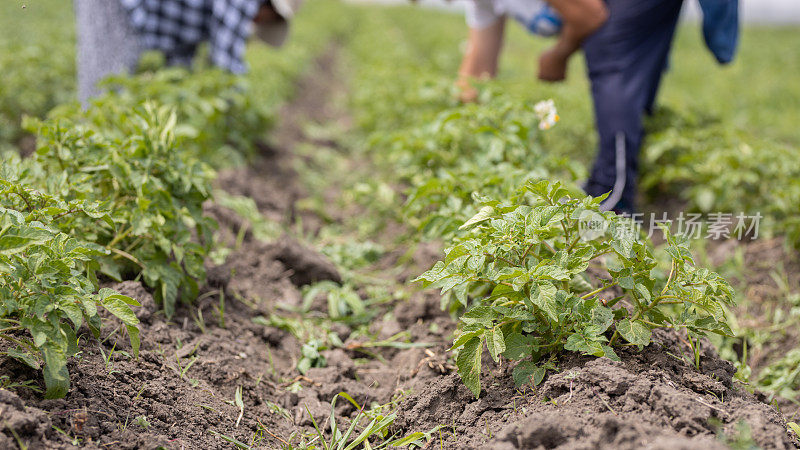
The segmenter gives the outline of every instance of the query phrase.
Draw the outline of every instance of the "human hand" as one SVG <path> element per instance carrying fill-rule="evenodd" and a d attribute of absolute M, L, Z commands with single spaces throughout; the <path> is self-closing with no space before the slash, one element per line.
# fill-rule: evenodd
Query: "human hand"
<path fill-rule="evenodd" d="M 264 24 L 276 22 L 283 20 L 283 19 L 267 1 L 260 7 L 253 21 L 257 24 Z"/>
<path fill-rule="evenodd" d="M 543 81 L 554 82 L 562 81 L 566 79 L 566 75 L 568 56 L 565 56 L 556 46 L 545 51 L 540 55 L 539 62 L 539 67 L 538 78 Z"/>
<path fill-rule="evenodd" d="M 456 86 L 458 91 L 458 100 L 463 103 L 471 103 L 476 102 L 479 94 L 478 90 L 474 87 L 469 78 L 464 77 L 460 77 L 456 82 Z"/>

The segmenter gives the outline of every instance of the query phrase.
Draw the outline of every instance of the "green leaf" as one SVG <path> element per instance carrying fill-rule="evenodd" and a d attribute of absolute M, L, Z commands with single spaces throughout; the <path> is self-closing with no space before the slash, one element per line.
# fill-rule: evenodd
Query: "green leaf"
<path fill-rule="evenodd" d="M 602 348 L 604 352 L 604 356 L 614 361 L 621 361 L 621 360 L 612 347 L 606 345 L 602 345 Z"/>
<path fill-rule="evenodd" d="M 4 353 L 8 356 L 18 360 L 23 363 L 35 370 L 40 370 L 41 366 L 39 362 L 34 355 L 20 350 L 16 348 L 10 348 Z"/>
<path fill-rule="evenodd" d="M 569 336 L 564 347 L 567 350 L 574 351 L 595 356 L 603 356 L 605 353 L 600 343 L 590 339 L 585 335 L 581 333 L 575 333 Z"/>
<path fill-rule="evenodd" d="M 619 286 L 625 289 L 631 290 L 635 288 L 635 281 L 632 277 L 628 276 L 624 277 L 621 277 L 618 281 Z"/>
<path fill-rule="evenodd" d="M 583 292 L 592 291 L 593 287 L 586 278 L 585 275 L 577 274 L 570 279 L 570 289 L 576 292 Z"/>
<path fill-rule="evenodd" d="M 404 447 L 413 444 L 420 448 L 424 445 L 426 437 L 424 433 L 420 432 L 415 432 L 408 435 L 390 442 L 389 445 L 393 447 Z"/>
<path fill-rule="evenodd" d="M 41 348 L 47 342 L 49 335 L 52 331 L 52 328 L 49 323 L 38 321 L 34 322 L 32 327 L 29 327 L 29 330 L 33 338 L 34 345 Z"/>
<path fill-rule="evenodd" d="M 496 363 L 499 359 L 499 357 L 506 349 L 506 345 L 503 333 L 501 329 L 497 327 L 486 330 L 486 341 L 489 352 L 492 358 Z"/>
<path fill-rule="evenodd" d="M 650 343 L 651 335 L 651 329 L 639 321 L 632 321 L 628 319 L 624 319 L 617 323 L 616 329 L 625 340 L 636 345 L 646 346 Z"/>
<path fill-rule="evenodd" d="M 613 313 L 611 309 L 604 306 L 598 305 L 591 310 L 591 317 L 592 325 L 598 335 L 603 333 L 613 324 Z"/>
<path fill-rule="evenodd" d="M 493 325 L 493 321 L 497 314 L 497 313 L 493 311 L 491 307 L 487 306 L 476 306 L 465 313 L 461 318 L 461 322 L 468 325 L 473 324 L 479 324 L 486 328 L 491 328 Z"/>
<path fill-rule="evenodd" d="M 122 321 L 126 325 L 134 326 L 138 324 L 139 320 L 131 309 L 129 305 L 132 300 L 131 298 L 120 294 L 112 294 L 103 298 L 101 303 L 105 308 L 107 310 Z"/>
<path fill-rule="evenodd" d="M 69 324 L 65 322 L 61 322 L 60 326 L 60 330 L 66 342 L 66 355 L 70 356 L 74 355 L 78 353 L 78 340 L 77 335 L 75 331 Z"/>
<path fill-rule="evenodd" d="M 42 349 L 43 357 L 45 364 L 43 371 L 43 375 L 46 387 L 45 398 L 49 399 L 62 398 L 67 394 L 70 385 L 69 378 L 69 374 L 66 365 L 66 357 L 63 350 L 53 345 L 45 345 Z"/>
<path fill-rule="evenodd" d="M 502 354 L 507 358 L 513 360 L 520 360 L 531 355 L 532 349 L 532 338 L 529 336 L 524 336 L 520 333 L 516 332 L 512 332 L 505 337 L 506 350 Z"/>
<path fill-rule="evenodd" d="M 131 345 L 134 353 L 134 357 L 138 358 L 139 351 L 140 347 L 140 339 L 139 335 L 140 333 L 138 327 L 126 324 L 125 325 L 129 335 Z"/>
<path fill-rule="evenodd" d="M 543 284 L 532 286 L 530 301 L 540 309 L 546 313 L 554 322 L 558 322 L 558 305 L 556 304 L 555 297 L 558 290 L 555 286 L 549 283 Z"/>
<path fill-rule="evenodd" d="M 538 386 L 543 380 L 546 373 L 546 369 L 537 365 L 531 361 L 523 361 L 514 368 L 512 375 L 516 386 L 520 387 L 528 383 Z"/>
<path fill-rule="evenodd" d="M 69 319 L 74 324 L 75 330 L 81 327 L 83 320 L 83 312 L 80 307 L 75 304 L 71 303 L 66 303 L 68 304 L 63 304 L 59 307 L 66 315 Z"/>
<path fill-rule="evenodd" d="M 0 237 L 0 255 L 10 255 L 18 253 L 33 245 L 42 244 L 46 242 L 53 237 L 52 233 L 42 229 L 35 228 L 31 226 L 19 227 L 21 228 L 14 227 Z"/>
<path fill-rule="evenodd" d="M 559 281 L 565 281 L 570 279 L 571 277 L 570 273 L 562 267 L 555 265 L 545 265 L 536 268 L 534 272 L 533 277 L 540 279 L 551 279 Z"/>
<path fill-rule="evenodd" d="M 479 397 L 481 390 L 480 378 L 481 370 L 482 339 L 477 338 L 473 338 L 466 343 L 459 353 L 456 361 L 457 371 L 462 380 L 465 384 L 476 397 Z"/>
<path fill-rule="evenodd" d="M 466 343 L 473 338 L 478 337 L 480 338 L 484 334 L 485 330 L 481 329 L 479 330 L 464 332 L 456 337 L 452 346 L 449 350 L 451 351 L 457 349 L 461 347 Z"/>
<path fill-rule="evenodd" d="M 462 230 L 466 229 L 475 224 L 483 222 L 491 218 L 494 214 L 494 208 L 490 206 L 483 206 L 479 211 L 479 212 L 458 228 Z"/>
<path fill-rule="evenodd" d="M 617 222 L 611 225 L 612 234 L 613 238 L 611 242 L 613 248 L 621 257 L 630 258 L 633 256 L 633 248 L 635 240 L 635 233 L 628 224 Z"/>
<path fill-rule="evenodd" d="M 649 303 L 651 299 L 651 294 L 649 289 L 643 284 L 637 284 L 636 286 L 636 290 L 643 299 Z"/>
<path fill-rule="evenodd" d="M 102 257 L 98 259 L 100 266 L 100 271 L 101 273 L 118 282 L 121 282 L 123 278 L 120 271 L 121 265 L 115 262 L 112 258 L 108 257 Z"/>

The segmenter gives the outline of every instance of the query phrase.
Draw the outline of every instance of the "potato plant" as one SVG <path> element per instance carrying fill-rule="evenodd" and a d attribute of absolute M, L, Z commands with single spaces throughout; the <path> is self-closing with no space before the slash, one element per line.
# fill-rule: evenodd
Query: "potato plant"
<path fill-rule="evenodd" d="M 168 317 L 174 312 L 176 302 L 182 293 L 184 302 L 196 298 L 199 283 L 206 276 L 203 263 L 211 244 L 212 232 L 216 225 L 212 219 L 203 215 L 201 204 L 211 196 L 210 182 L 214 176 L 214 170 L 182 149 L 176 137 L 177 115 L 172 108 L 148 103 L 132 110 L 116 108 L 112 103 L 97 105 L 92 117 L 104 117 L 102 122 L 57 118 L 35 123 L 39 136 L 39 145 L 34 159 L 28 164 L 25 176 L 45 191 L 68 201 L 80 200 L 99 202 L 112 213 L 112 223 L 96 221 L 58 224 L 62 230 L 79 239 L 97 244 L 107 249 L 110 253 L 97 256 L 102 274 L 116 280 L 133 278 L 141 274 L 146 284 L 155 289 L 155 297 L 163 306 Z"/>
<path fill-rule="evenodd" d="M 539 142 L 541 119 L 533 106 L 499 95 L 486 103 L 465 105 L 443 111 L 432 123 L 416 128 L 410 133 L 398 133 L 393 143 L 403 150 L 396 152 L 396 166 L 409 168 L 403 173 L 412 186 L 404 210 L 410 221 L 417 223 L 424 236 L 448 239 L 455 234 L 460 224 L 477 212 L 477 205 L 471 200 L 472 191 L 505 199 L 527 180 L 548 178 L 555 174 L 568 172 L 566 165 L 543 150 Z"/>
<path fill-rule="evenodd" d="M 42 369 L 48 398 L 64 397 L 69 388 L 69 375 L 66 365 L 67 357 L 77 354 L 77 332 L 84 323 L 98 337 L 101 324 L 98 308 L 104 308 L 122 321 L 128 332 L 134 353 L 138 356 L 139 342 L 138 320 L 129 306 L 140 306 L 135 300 L 109 289 L 98 289 L 97 272 L 99 268 L 98 260 L 110 252 L 99 245 L 77 239 L 59 230 L 57 224 L 65 218 L 74 215 L 84 215 L 92 220 L 109 220 L 107 213 L 100 211 L 95 206 L 75 200 L 66 202 L 41 193 L 8 179 L 8 170 L 0 174 L 0 338 L 10 342 L 10 347 L 2 353 L 21 361 L 35 369 Z"/>
<path fill-rule="evenodd" d="M 650 246 L 638 236 L 627 219 L 597 209 L 602 198 L 574 196 L 559 183 L 528 182 L 511 202 L 483 199 L 481 210 L 461 227 L 469 233 L 446 250 L 444 259 L 418 278 L 425 286 L 441 288 L 443 293 L 451 293 L 467 310 L 461 317 L 452 350 L 459 352 L 456 359 L 459 375 L 473 393 L 479 396 L 482 352 L 485 347 L 496 362 L 502 357 L 519 362 L 514 369 L 514 379 L 519 384 L 541 382 L 547 370 L 554 369 L 555 358 L 563 350 L 618 360 L 615 348 L 626 345 L 642 347 L 650 344 L 652 330 L 658 328 L 682 328 L 688 330 L 690 342 L 710 332 L 731 335 L 722 306 L 733 304 L 732 290 L 728 283 L 714 272 L 695 266 L 685 240 L 666 231 L 667 241 L 665 251 L 671 261 L 668 279 L 659 279 L 654 271 L 657 261 Z"/>
<path fill-rule="evenodd" d="M 160 104 L 174 106 L 179 124 L 176 132 L 181 138 L 181 146 L 194 156 L 215 167 L 225 167 L 244 163 L 256 153 L 256 145 L 264 132 L 272 127 L 273 113 L 271 106 L 254 103 L 252 96 L 252 88 L 241 78 L 217 69 L 190 70 L 180 67 L 159 68 L 157 64 L 154 68 L 132 76 L 120 76 L 109 78 L 104 83 L 113 90 L 94 102 L 97 107 L 89 109 L 90 119 L 95 123 L 101 123 L 110 104 L 123 110 L 136 108 L 147 101 L 155 101 Z"/>

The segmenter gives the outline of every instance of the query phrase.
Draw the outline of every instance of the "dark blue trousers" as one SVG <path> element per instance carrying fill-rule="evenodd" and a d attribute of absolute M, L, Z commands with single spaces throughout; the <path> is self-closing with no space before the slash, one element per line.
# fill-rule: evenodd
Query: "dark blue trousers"
<path fill-rule="evenodd" d="M 599 140 L 599 150 L 589 179 L 586 186 L 587 193 L 595 196 L 611 192 L 603 204 L 603 208 L 632 212 L 635 203 L 639 153 L 644 135 L 643 114 L 652 110 L 660 82 L 666 67 L 683 0 L 606 0 L 609 10 L 609 20 L 595 33 L 585 41 L 583 46 L 590 80 Z"/>

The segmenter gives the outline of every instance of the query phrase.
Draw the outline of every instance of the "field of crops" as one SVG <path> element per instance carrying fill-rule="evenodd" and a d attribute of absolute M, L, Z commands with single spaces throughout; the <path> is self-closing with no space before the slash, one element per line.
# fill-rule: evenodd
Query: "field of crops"
<path fill-rule="evenodd" d="M 159 55 L 147 54 L 138 72 L 105 81 L 111 89 L 82 110 L 75 95 L 75 38 L 70 1 L 40 0 L 0 5 L 0 449 L 87 448 L 164 449 L 593 448 L 799 448 L 800 442 L 800 103 L 798 28 L 745 27 L 738 61 L 720 69 L 703 47 L 697 24 L 681 24 L 656 114 L 647 121 L 648 136 L 641 157 L 641 225 L 598 208 L 599 200 L 581 194 L 596 148 L 591 100 L 582 57 L 573 59 L 565 84 L 536 82 L 537 55 L 550 43 L 510 26 L 499 78 L 479 85 L 479 102 L 461 105 L 454 84 L 466 34 L 463 16 L 409 5 L 381 6 L 325 0 L 309 2 L 296 19 L 289 44 L 278 50 L 253 42 L 248 49 L 249 73 L 239 78 L 198 62 L 190 69 L 164 66 Z"/>

